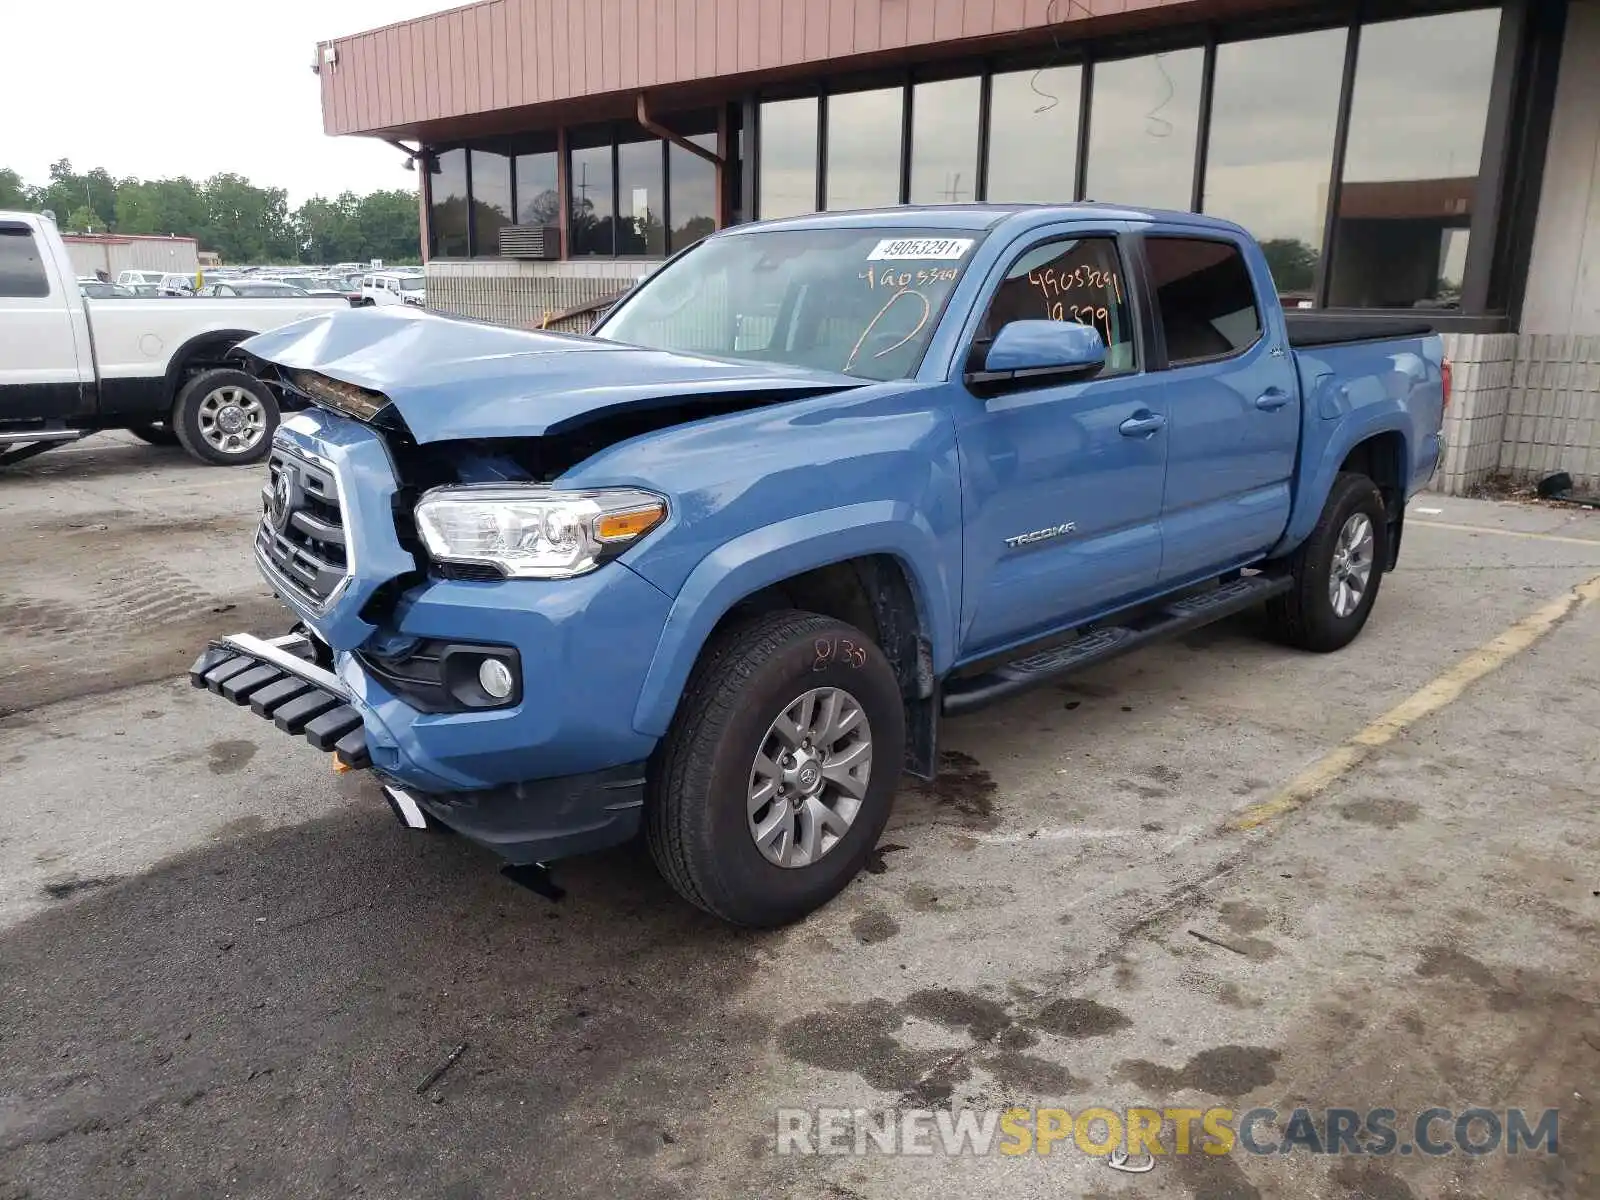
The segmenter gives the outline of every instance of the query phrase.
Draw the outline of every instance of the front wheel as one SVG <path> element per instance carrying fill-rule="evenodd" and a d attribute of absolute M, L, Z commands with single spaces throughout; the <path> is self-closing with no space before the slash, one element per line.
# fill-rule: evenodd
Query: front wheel
<path fill-rule="evenodd" d="M 266 454 L 280 416 L 277 402 L 266 384 L 246 372 L 229 368 L 202 371 L 185 384 L 177 396 L 170 425 L 184 448 L 192 457 L 214 465 L 238 465 L 256 462 Z"/>
<path fill-rule="evenodd" d="M 1290 559 L 1293 587 L 1269 603 L 1268 616 L 1275 635 L 1287 644 L 1317 652 L 1329 652 L 1343 648 L 1361 632 L 1375 602 L 1382 576 L 1382 564 L 1388 561 L 1388 522 L 1386 506 L 1377 486 L 1365 475 L 1346 472 L 1337 476 L 1316 526 Z"/>
<path fill-rule="evenodd" d="M 665 878 L 685 899 L 734 924 L 770 928 L 796 921 L 833 898 L 859 873 L 888 820 L 904 751 L 904 712 L 894 672 L 870 637 L 848 624 L 819 615 L 792 610 L 770 613 L 724 631 L 709 644 L 691 676 L 676 717 L 651 770 L 646 826 L 652 856 Z"/>

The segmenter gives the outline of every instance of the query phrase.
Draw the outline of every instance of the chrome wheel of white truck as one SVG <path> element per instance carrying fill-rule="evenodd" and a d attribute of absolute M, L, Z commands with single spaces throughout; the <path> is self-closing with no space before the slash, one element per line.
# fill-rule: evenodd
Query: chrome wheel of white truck
<path fill-rule="evenodd" d="M 262 381 L 241 370 L 226 368 L 203 371 L 193 378 L 179 391 L 170 424 L 186 451 L 205 462 L 222 465 L 253 463 L 265 455 L 279 419 L 279 410 L 270 390 Z"/>
<path fill-rule="evenodd" d="M 651 765 L 644 822 L 652 856 L 667 881 L 685 898 L 730 922 L 755 927 L 773 927 L 795 921 L 829 901 L 860 872 L 887 822 L 904 752 L 904 705 L 893 670 L 869 634 L 832 618 L 789 608 L 731 624 L 713 637 L 696 665 L 671 727 Z"/>

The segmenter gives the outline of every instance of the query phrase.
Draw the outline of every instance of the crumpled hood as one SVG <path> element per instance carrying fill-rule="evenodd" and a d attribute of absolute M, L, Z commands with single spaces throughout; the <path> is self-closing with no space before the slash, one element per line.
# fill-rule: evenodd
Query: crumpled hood
<path fill-rule="evenodd" d="M 806 396 L 860 386 L 866 381 L 845 375 L 773 364 L 739 362 L 647 349 L 567 334 L 518 330 L 460 318 L 446 317 L 408 306 L 388 306 L 321 314 L 241 342 L 240 351 L 281 368 L 310 371 L 385 396 L 418 443 L 467 438 L 533 436 L 571 429 L 603 413 L 756 392 Z"/>

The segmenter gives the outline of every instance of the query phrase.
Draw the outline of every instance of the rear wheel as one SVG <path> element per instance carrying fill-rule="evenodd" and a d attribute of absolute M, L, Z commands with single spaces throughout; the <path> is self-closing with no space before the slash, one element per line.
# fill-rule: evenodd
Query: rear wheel
<path fill-rule="evenodd" d="M 685 898 L 731 923 L 757 927 L 779 926 L 797 920 L 830 900 L 859 873 L 887 822 L 903 758 L 905 716 L 893 670 L 868 636 L 850 625 L 823 616 L 791 610 L 767 614 L 717 635 L 697 665 L 651 773 L 646 829 L 652 856 L 668 882 Z"/>
<path fill-rule="evenodd" d="M 1276 637 L 1292 646 L 1319 652 L 1338 650 L 1354 639 L 1365 625 L 1377 595 L 1388 550 L 1387 510 L 1378 488 L 1368 476 L 1348 472 L 1338 475 L 1316 526 L 1290 559 L 1294 587 L 1269 603 L 1268 617 Z"/>
<path fill-rule="evenodd" d="M 171 425 L 185 450 L 199 460 L 220 466 L 253 463 L 265 456 L 279 419 L 279 408 L 269 388 L 260 380 L 241 370 L 221 368 L 203 371 L 188 381 L 178 394 Z"/>

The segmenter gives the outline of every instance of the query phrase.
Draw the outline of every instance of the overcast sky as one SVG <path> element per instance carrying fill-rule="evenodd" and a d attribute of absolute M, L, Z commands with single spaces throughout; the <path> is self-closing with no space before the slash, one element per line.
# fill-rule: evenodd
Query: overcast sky
<path fill-rule="evenodd" d="M 66 156 L 79 171 L 102 165 L 115 177 L 207 176 L 224 170 L 246 176 L 258 185 L 286 188 L 293 207 L 312 195 L 415 186 L 416 176 L 403 170 L 399 153 L 379 141 L 358 137 L 328 138 L 322 131 L 318 81 L 309 68 L 319 41 L 459 6 L 462 0 L 166 0 L 116 3 L 111 0 L 51 0 L 5 5 L 5 63 L 0 75 L 0 111 L 6 114 L 0 145 L 0 166 L 17 170 L 27 183 L 44 184 L 50 163 Z"/>

